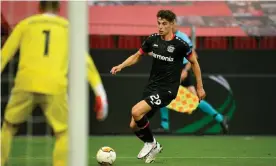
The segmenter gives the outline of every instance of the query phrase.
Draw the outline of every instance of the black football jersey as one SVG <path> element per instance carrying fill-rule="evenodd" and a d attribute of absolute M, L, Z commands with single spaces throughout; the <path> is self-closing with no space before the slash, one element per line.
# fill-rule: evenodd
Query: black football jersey
<path fill-rule="evenodd" d="M 140 52 L 145 53 L 149 53 L 153 58 L 151 71 L 149 79 L 146 90 L 151 91 L 168 91 L 176 96 L 180 83 L 180 78 L 183 67 L 183 61 L 184 57 L 188 58 L 188 56 L 192 54 L 192 49 L 185 41 L 175 35 L 172 40 L 167 41 L 163 40 L 159 34 L 152 34 L 145 40 L 141 47 Z"/>

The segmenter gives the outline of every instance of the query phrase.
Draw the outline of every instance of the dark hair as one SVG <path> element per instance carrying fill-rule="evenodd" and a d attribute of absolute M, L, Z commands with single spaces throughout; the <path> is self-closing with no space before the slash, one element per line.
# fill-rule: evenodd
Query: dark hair
<path fill-rule="evenodd" d="M 175 13 L 174 13 L 170 10 L 159 10 L 157 14 L 157 18 L 161 17 L 159 18 L 164 19 L 165 19 L 170 22 L 174 22 L 172 21 L 176 20 L 176 16 Z"/>
<path fill-rule="evenodd" d="M 57 10 L 58 12 L 60 8 L 60 4 L 59 1 L 51 1 L 41 0 L 39 3 L 39 7 L 40 11 L 45 11 L 49 10 L 57 12 Z"/>

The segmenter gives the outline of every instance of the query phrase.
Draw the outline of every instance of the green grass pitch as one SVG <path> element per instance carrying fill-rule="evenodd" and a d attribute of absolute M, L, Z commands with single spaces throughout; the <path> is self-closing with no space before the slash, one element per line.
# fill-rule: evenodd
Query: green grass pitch
<path fill-rule="evenodd" d="M 234 137 L 228 136 L 157 136 L 158 141 L 163 145 L 164 149 L 162 153 L 158 157 L 155 163 L 152 163 L 153 166 L 276 166 L 276 137 L 254 137 L 238 136 Z M 49 137 L 34 137 L 30 138 L 24 137 L 16 137 L 13 143 L 12 154 L 9 160 L 9 166 L 51 166 L 51 154 L 54 140 Z M 98 149 L 103 146 L 109 146 L 115 149 L 117 155 L 117 159 L 113 166 L 140 166 L 145 165 L 144 161 L 136 159 L 136 157 L 142 146 L 142 143 L 133 136 L 97 136 L 89 138 L 89 166 L 96 166 L 98 165 L 94 157 Z"/>

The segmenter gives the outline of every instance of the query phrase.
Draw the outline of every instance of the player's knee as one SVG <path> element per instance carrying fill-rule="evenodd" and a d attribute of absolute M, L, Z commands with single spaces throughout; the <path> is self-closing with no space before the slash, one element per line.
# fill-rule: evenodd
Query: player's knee
<path fill-rule="evenodd" d="M 59 138 L 60 137 L 68 134 L 67 131 L 67 129 L 62 131 L 56 132 L 54 133 L 57 138 Z"/>
<path fill-rule="evenodd" d="M 5 125 L 9 127 L 18 128 L 20 124 L 11 123 L 11 122 L 5 119 L 4 120 L 3 125 Z"/>
<path fill-rule="evenodd" d="M 18 131 L 19 125 L 13 124 L 9 122 L 6 120 L 4 120 L 2 128 L 3 132 L 4 130 L 8 130 L 12 131 L 13 135 L 14 134 Z"/>
<path fill-rule="evenodd" d="M 3 128 L 9 128 L 13 127 L 13 125 L 7 121 L 5 119 L 3 123 Z"/>
<path fill-rule="evenodd" d="M 134 106 L 132 109 L 132 115 L 135 120 L 137 118 L 143 116 L 143 111 L 142 113 L 141 108 L 140 110 L 138 106 Z"/>

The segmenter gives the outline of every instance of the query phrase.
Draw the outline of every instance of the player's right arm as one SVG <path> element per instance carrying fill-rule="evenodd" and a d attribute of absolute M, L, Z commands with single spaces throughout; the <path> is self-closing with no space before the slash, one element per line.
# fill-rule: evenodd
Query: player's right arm
<path fill-rule="evenodd" d="M 141 57 L 142 53 L 139 51 L 137 51 L 137 52 L 129 57 L 122 63 L 112 68 L 111 72 L 112 74 L 116 74 L 116 73 L 121 71 L 122 69 L 126 67 L 131 66 L 137 63 Z"/>
<path fill-rule="evenodd" d="M 112 68 L 111 71 L 112 74 L 116 74 L 116 73 L 121 71 L 123 68 L 134 65 L 135 64 L 139 61 L 144 53 L 148 53 L 152 51 L 152 42 L 153 36 L 156 34 L 152 34 L 154 35 L 149 36 L 143 43 L 141 48 L 134 54 L 129 57 L 122 63 Z"/>
<path fill-rule="evenodd" d="M 1 74 L 4 69 L 6 65 L 11 59 L 15 54 L 18 49 L 19 49 L 21 37 L 23 33 L 24 27 L 24 21 L 22 22 L 20 22 L 14 29 L 11 34 L 8 38 L 1 51 Z"/>

